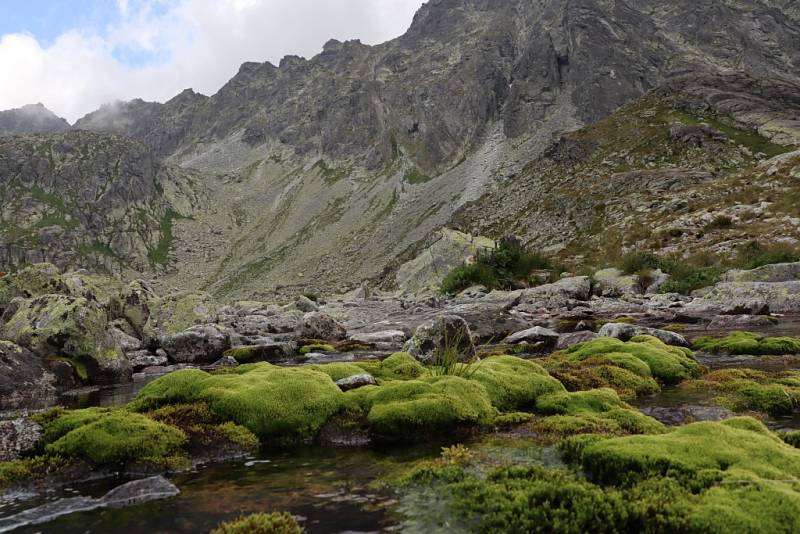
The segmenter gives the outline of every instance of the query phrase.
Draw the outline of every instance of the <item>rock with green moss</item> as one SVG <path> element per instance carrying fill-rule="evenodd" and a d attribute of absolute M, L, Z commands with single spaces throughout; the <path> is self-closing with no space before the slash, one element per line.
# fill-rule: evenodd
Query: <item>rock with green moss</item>
<path fill-rule="evenodd" d="M 376 377 L 389 380 L 396 379 L 406 380 L 420 377 L 426 374 L 425 367 L 409 354 L 403 352 L 399 352 L 391 355 L 382 361 L 373 372 Z M 373 370 L 368 368 L 371 372 Z"/>
<path fill-rule="evenodd" d="M 611 337 L 627 341 L 631 340 L 635 337 L 644 335 L 654 337 L 668 345 L 682 347 L 689 347 L 688 341 L 679 333 L 620 322 L 616 321 L 607 323 L 602 326 L 597 334 L 601 337 Z"/>
<path fill-rule="evenodd" d="M 467 361 L 473 358 L 476 352 L 470 328 L 465 319 L 456 315 L 441 315 L 418 326 L 413 336 L 405 345 L 404 352 L 408 353 L 424 363 L 433 363 L 438 359 L 446 359 L 451 358 L 456 361 Z"/>
<path fill-rule="evenodd" d="M 591 358 L 613 358 L 621 363 L 626 359 L 629 363 L 622 366 L 646 376 L 651 376 L 668 384 L 673 384 L 700 374 L 701 367 L 693 357 L 691 351 L 685 348 L 666 345 L 660 340 L 650 336 L 637 336 L 626 342 L 615 338 L 603 337 L 571 347 L 566 352 L 568 360 L 577 362 Z M 649 369 L 649 375 L 644 372 L 640 362 L 644 363 Z"/>
<path fill-rule="evenodd" d="M 790 415 L 800 404 L 800 371 L 789 371 L 773 373 L 750 369 L 722 369 L 707 374 L 701 379 L 685 384 L 686 389 L 695 389 L 714 392 L 718 395 L 713 399 L 715 403 L 736 412 L 757 411 L 775 416 Z"/>
<path fill-rule="evenodd" d="M 276 343 L 265 343 L 254 345 L 242 345 L 233 347 L 224 352 L 224 356 L 234 357 L 240 363 L 247 363 L 262 362 L 274 363 L 288 358 L 295 354 L 296 348 L 296 344 L 289 342 L 278 342 Z"/>
<path fill-rule="evenodd" d="M 145 325 L 147 324 L 150 314 L 150 306 L 157 301 L 157 296 L 147 283 L 138 280 L 130 283 L 119 292 L 116 299 L 111 301 L 110 305 L 110 309 L 115 316 L 125 320 L 132 327 L 138 338 L 143 338 L 145 334 Z"/>
<path fill-rule="evenodd" d="M 44 295 L 39 297 L 22 301 L 16 311 L 0 329 L 0 337 L 10 340 L 31 350 L 42 357 L 58 357 L 68 359 L 75 367 L 81 377 L 96 383 L 114 383 L 129 380 L 132 372 L 130 364 L 124 357 L 120 348 L 115 343 L 110 333 L 108 318 L 105 310 L 95 301 L 61 295 Z"/>
<path fill-rule="evenodd" d="M 67 289 L 65 293 L 72 296 L 79 296 L 98 302 L 102 307 L 109 308 L 113 303 L 118 301 L 125 285 L 117 279 L 105 276 L 90 273 L 85 271 L 63 273 L 62 278 Z"/>
<path fill-rule="evenodd" d="M 147 320 L 143 327 L 143 331 L 146 341 L 159 341 L 165 336 L 177 334 L 196 325 L 209 324 L 215 323 L 217 318 L 217 305 L 210 294 L 202 292 L 180 292 L 150 301 Z"/>
<path fill-rule="evenodd" d="M 65 293 L 68 289 L 57 267 L 49 263 L 42 263 L 30 266 L 0 278 L 0 312 L 5 309 L 13 298 L 20 297 L 27 299 L 49 294 Z"/>
<path fill-rule="evenodd" d="M 716 337 L 706 336 L 698 338 L 694 341 L 694 347 L 698 350 L 715 354 L 746 355 L 787 355 L 800 354 L 800 337 L 769 337 L 754 333 L 737 331 L 722 337 Z"/>
<path fill-rule="evenodd" d="M 286 512 L 274 512 L 268 514 L 264 513 L 254 514 L 241 517 L 235 520 L 223 523 L 215 529 L 211 531 L 211 534 L 302 534 L 303 530 L 292 515 Z"/>

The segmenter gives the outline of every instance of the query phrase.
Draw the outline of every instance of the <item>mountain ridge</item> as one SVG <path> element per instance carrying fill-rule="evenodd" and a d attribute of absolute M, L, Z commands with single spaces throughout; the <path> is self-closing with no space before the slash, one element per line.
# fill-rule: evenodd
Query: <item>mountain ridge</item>
<path fill-rule="evenodd" d="M 332 40 L 311 60 L 288 55 L 278 64 L 245 62 L 234 77 L 211 97 L 186 90 L 164 104 L 135 101 L 107 106 L 80 119 L 75 127 L 126 136 L 144 144 L 156 157 L 200 176 L 208 202 L 174 224 L 174 246 L 167 262 L 152 273 L 178 287 L 202 287 L 224 295 L 248 295 L 286 286 L 312 286 L 319 291 L 348 289 L 367 279 L 384 280 L 434 232 L 446 224 L 460 207 L 483 196 L 490 185 L 512 181 L 564 134 L 592 123 L 658 87 L 691 95 L 692 102 L 784 144 L 800 138 L 800 127 L 792 116 L 764 105 L 757 93 L 800 84 L 800 30 L 791 3 L 730 1 L 618 2 L 550 0 L 533 4 L 519 0 L 434 0 L 422 6 L 405 35 L 375 46 Z M 725 99 L 724 76 L 739 72 L 752 77 L 755 85 L 743 88 L 740 99 Z M 709 92 L 720 96 L 710 101 L 703 96 Z"/>

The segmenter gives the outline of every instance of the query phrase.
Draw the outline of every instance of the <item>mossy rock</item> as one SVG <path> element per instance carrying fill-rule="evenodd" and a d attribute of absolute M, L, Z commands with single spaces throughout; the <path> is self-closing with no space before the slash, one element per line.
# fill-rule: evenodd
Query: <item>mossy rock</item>
<path fill-rule="evenodd" d="M 418 378 L 426 374 L 424 366 L 408 353 L 400 352 L 391 355 L 382 361 L 379 365 L 376 374 L 376 378 L 405 380 Z"/>
<path fill-rule="evenodd" d="M 44 439 L 46 453 L 50 455 L 86 460 L 96 465 L 110 465 L 125 462 L 167 464 L 181 454 L 181 449 L 186 441 L 186 435 L 177 428 L 152 420 L 143 415 L 123 410 L 88 409 L 68 412 L 46 426 Z"/>
<path fill-rule="evenodd" d="M 344 395 L 329 376 L 319 371 L 305 368 L 283 368 L 264 363 L 247 365 L 230 373 L 213 375 L 197 370 L 184 370 L 173 373 L 148 384 L 131 404 L 131 408 L 139 411 L 151 409 L 168 404 L 202 402 L 207 403 L 212 413 L 222 421 L 230 421 L 248 428 L 264 442 L 293 442 L 313 439 L 325 421 L 345 407 Z"/>
<path fill-rule="evenodd" d="M 684 385 L 688 388 L 716 391 L 719 395 L 714 398 L 715 403 L 737 412 L 757 411 L 776 416 L 791 414 L 800 403 L 800 372 L 794 371 L 771 373 L 750 369 L 724 369 L 709 373 L 701 379 Z"/>
<path fill-rule="evenodd" d="M 637 336 L 626 342 L 613 338 L 600 338 L 576 345 L 566 350 L 568 361 L 579 362 L 589 358 L 603 357 L 641 376 L 652 376 L 668 384 L 674 384 L 686 379 L 698 376 L 702 368 L 693 357 L 689 349 L 667 345 L 653 336 Z M 647 365 L 649 373 L 645 372 L 643 367 L 627 356 L 632 356 Z"/>
<path fill-rule="evenodd" d="M 149 315 L 143 329 L 145 336 L 148 340 L 159 339 L 164 336 L 177 334 L 195 325 L 216 323 L 217 311 L 217 305 L 212 296 L 204 292 L 195 291 L 178 293 L 161 298 L 157 298 L 149 303 Z"/>
<path fill-rule="evenodd" d="M 533 362 L 510 356 L 492 356 L 476 364 L 476 368 L 469 378 L 483 385 L 488 393 L 492 403 L 498 410 L 505 412 L 520 410 L 534 407 L 538 398 L 547 394 L 565 391 L 563 385 L 557 380 L 549 375 L 547 371 L 539 365 Z"/>
<path fill-rule="evenodd" d="M 300 350 L 300 354 L 320 353 L 330 353 L 336 351 L 336 347 L 330 344 L 326 343 L 317 343 L 313 344 L 304 345 Z"/>
<path fill-rule="evenodd" d="M 95 382 L 119 382 L 129 378 L 131 371 L 130 365 L 111 336 L 107 313 L 97 302 L 63 295 L 45 295 L 32 299 L 22 301 L 14 314 L 0 329 L 0 337 L 10 340 L 45 357 L 60 357 L 70 360 L 77 366 L 85 368 L 89 378 Z"/>
<path fill-rule="evenodd" d="M 767 337 L 754 333 L 737 331 L 722 337 L 713 337 L 707 336 L 698 338 L 694 342 L 695 349 L 715 354 L 746 355 L 787 355 L 800 354 L 800 338 L 792 337 Z"/>
<path fill-rule="evenodd" d="M 274 512 L 268 514 L 264 513 L 254 514 L 241 517 L 235 520 L 224 523 L 215 529 L 211 531 L 211 534 L 302 534 L 303 530 L 292 515 L 286 512 Z"/>
<path fill-rule="evenodd" d="M 356 363 L 338 363 L 322 364 L 317 364 L 307 365 L 302 368 L 317 371 L 324 373 L 330 377 L 334 382 L 346 378 L 357 375 L 361 375 L 365 374 L 365 368 Z"/>
<path fill-rule="evenodd" d="M 570 391 L 582 391 L 601 388 L 610 388 L 615 390 L 623 400 L 632 400 L 638 397 L 652 394 L 661 390 L 660 386 L 653 378 L 647 375 L 643 376 L 624 367 L 616 365 L 604 357 L 588 359 L 576 364 L 566 364 L 556 369 L 551 370 L 551 374 L 556 378 Z M 650 369 L 646 367 L 648 375 Z"/>
<path fill-rule="evenodd" d="M 27 299 L 49 294 L 67 293 L 68 288 L 61 276 L 59 269 L 54 265 L 47 263 L 42 263 L 29 266 L 13 273 L 0 277 L 0 310 L 5 309 L 12 298 L 21 297 Z"/>

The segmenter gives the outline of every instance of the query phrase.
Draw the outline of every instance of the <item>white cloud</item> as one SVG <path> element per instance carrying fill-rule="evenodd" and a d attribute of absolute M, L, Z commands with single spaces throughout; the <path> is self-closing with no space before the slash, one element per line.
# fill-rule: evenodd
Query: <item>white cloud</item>
<path fill-rule="evenodd" d="M 40 102 L 71 122 L 106 102 L 136 98 L 165 101 L 189 86 L 205 94 L 213 94 L 233 75 L 243 61 L 279 61 L 286 53 L 312 57 L 329 38 L 346 39 L 359 38 L 366 43 L 375 44 L 402 34 L 423 0 L 116 0 L 122 20 L 106 28 L 75 28 L 44 47 L 33 35 L 9 34 L 0 37 L 0 72 L 6 73 L 0 87 L 0 110 Z"/>

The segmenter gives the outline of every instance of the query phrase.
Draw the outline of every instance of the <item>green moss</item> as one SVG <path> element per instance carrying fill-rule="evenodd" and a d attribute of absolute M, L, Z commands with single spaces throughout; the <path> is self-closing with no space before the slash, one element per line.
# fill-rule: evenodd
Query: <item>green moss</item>
<path fill-rule="evenodd" d="M 25 483 L 36 479 L 40 479 L 57 472 L 69 466 L 72 461 L 58 456 L 38 456 L 34 457 L 4 462 L 0 462 L 0 490 L 18 483 Z"/>
<path fill-rule="evenodd" d="M 166 334 L 176 334 L 198 324 L 207 323 L 216 313 L 216 303 L 212 296 L 204 292 L 194 291 L 196 292 L 180 292 L 161 298 L 154 299 L 149 304 L 150 313 L 144 327 L 144 331 L 147 337 L 157 337 L 159 332 Z"/>
<path fill-rule="evenodd" d="M 736 355 L 777 355 L 800 354 L 800 338 L 790 337 L 767 337 L 753 333 L 736 331 L 722 337 L 713 337 L 707 336 L 698 338 L 694 342 L 694 347 L 698 350 L 717 354 L 722 353 Z"/>
<path fill-rule="evenodd" d="M 415 185 L 426 183 L 432 180 L 431 177 L 424 174 L 416 168 L 411 169 L 407 170 L 404 176 L 404 180 L 410 184 Z"/>
<path fill-rule="evenodd" d="M 493 424 L 497 426 L 514 426 L 532 422 L 534 418 L 532 414 L 525 412 L 509 412 L 511 413 L 500 414 L 494 419 Z"/>
<path fill-rule="evenodd" d="M 274 356 L 274 352 L 271 347 L 267 348 L 255 345 L 257 346 L 240 346 L 229 349 L 224 352 L 224 356 L 233 358 L 240 363 L 245 363 L 263 361 Z"/>
<path fill-rule="evenodd" d="M 232 422 L 221 422 L 211 411 L 206 403 L 194 403 L 192 404 L 178 404 L 165 406 L 147 413 L 148 418 L 182 430 L 188 437 L 187 449 L 192 453 L 207 454 L 210 449 L 228 448 L 232 445 L 244 451 L 251 452 L 257 451 L 259 447 L 259 439 L 247 429 Z"/>
<path fill-rule="evenodd" d="M 427 373 L 424 366 L 408 353 L 393 353 L 381 362 L 373 376 L 383 379 L 392 379 L 405 380 L 418 378 Z"/>
<path fill-rule="evenodd" d="M 701 367 L 694 359 L 688 349 L 670 346 L 651 336 L 637 336 L 627 342 L 612 338 L 599 338 L 567 349 L 567 360 L 572 361 L 580 361 L 590 358 L 604 357 L 622 364 L 626 369 L 641 375 L 642 368 L 632 364 L 630 359 L 619 356 L 625 354 L 632 356 L 645 363 L 650 370 L 650 375 L 670 385 L 700 374 Z"/>
<path fill-rule="evenodd" d="M 122 410 L 112 410 L 88 409 L 67 413 L 46 427 L 45 436 L 45 450 L 48 454 L 69 458 L 79 458 L 97 465 L 106 465 L 130 461 L 139 462 L 162 463 L 178 455 L 186 440 L 185 433 L 175 428 L 152 420 L 142 415 Z"/>
<path fill-rule="evenodd" d="M 568 434 L 580 432 L 637 433 L 658 433 L 664 431 L 664 426 L 657 421 L 639 412 L 620 399 L 617 393 L 611 389 L 596 389 L 588 391 L 558 393 L 539 398 L 536 407 L 538 412 L 552 416 L 539 421 L 537 425 L 539 430 L 559 434 Z"/>
<path fill-rule="evenodd" d="M 173 233 L 173 225 L 174 221 L 183 218 L 180 214 L 171 209 L 167 209 L 160 222 L 160 236 L 159 241 L 155 248 L 150 250 L 148 256 L 152 264 L 156 266 L 165 266 L 168 261 L 170 252 L 174 238 Z"/>
<path fill-rule="evenodd" d="M 237 373 L 212 375 L 196 370 L 178 371 L 148 384 L 131 404 L 132 409 L 146 410 L 167 404 L 178 403 L 206 402 L 214 415 L 223 421 L 232 421 L 249 429 L 263 441 L 299 441 L 312 439 L 327 420 L 345 406 L 345 397 L 329 376 L 321 372 L 304 368 L 282 368 L 263 363 L 251 365 Z"/>
<path fill-rule="evenodd" d="M 493 406 L 501 411 L 512 411 L 534 407 L 538 398 L 547 394 L 564 391 L 564 387 L 557 380 L 550 376 L 544 368 L 533 362 L 510 356 L 492 356 L 477 364 L 475 370 L 471 375 L 470 379 L 482 384 L 488 393 Z"/>
<path fill-rule="evenodd" d="M 774 415 L 786 415 L 791 414 L 796 406 L 800 405 L 800 373 L 793 371 L 777 373 L 769 373 L 747 369 L 726 369 L 712 372 L 707 375 L 701 380 L 688 383 L 684 386 L 690 388 L 715 391 L 719 395 L 713 399 L 718 404 L 737 412 L 750 411 L 758 411 Z"/>
<path fill-rule="evenodd" d="M 649 374 L 649 367 L 639 360 L 628 354 L 611 354 L 600 357 L 587 359 L 580 362 L 563 362 L 559 366 L 550 369 L 551 374 L 563 384 L 570 391 L 577 391 L 601 388 L 613 388 L 624 400 L 631 400 L 641 396 L 652 394 L 660 391 L 660 386 Z M 629 365 L 639 372 L 634 372 L 624 365 Z"/>
<path fill-rule="evenodd" d="M 456 376 L 444 376 L 405 381 L 394 381 L 377 388 L 370 388 L 362 394 L 361 404 L 368 410 L 367 418 L 374 431 L 381 436 L 400 438 L 414 437 L 418 432 L 432 433 L 445 432 L 456 427 L 490 423 L 495 418 L 496 412 L 484 387 L 477 383 Z"/>
<path fill-rule="evenodd" d="M 312 344 L 303 346 L 300 350 L 300 354 L 308 354 L 313 352 L 326 353 L 330 352 L 334 352 L 337 350 L 333 345 L 325 343 L 321 343 L 319 344 Z"/>
<path fill-rule="evenodd" d="M 624 324 L 637 324 L 638 320 L 636 318 L 628 316 L 621 316 L 612 319 L 604 320 L 600 320 L 595 323 L 595 325 L 598 329 L 607 324 L 619 323 Z"/>
<path fill-rule="evenodd" d="M 29 266 L 7 275 L 0 277 L 0 309 L 4 308 L 13 297 L 31 298 L 54 293 L 60 293 L 66 290 L 66 286 L 57 268 L 53 264 L 44 263 Z"/>
<path fill-rule="evenodd" d="M 302 534 L 303 530 L 299 525 L 292 515 L 286 512 L 275 512 L 267 514 L 265 513 L 254 514 L 241 517 L 233 521 L 227 522 L 222 524 L 211 532 L 211 534 Z"/>

